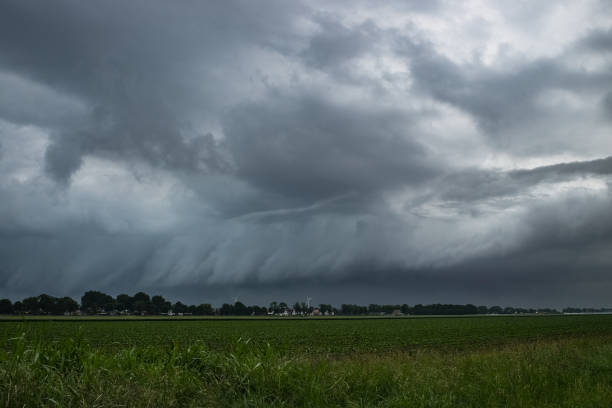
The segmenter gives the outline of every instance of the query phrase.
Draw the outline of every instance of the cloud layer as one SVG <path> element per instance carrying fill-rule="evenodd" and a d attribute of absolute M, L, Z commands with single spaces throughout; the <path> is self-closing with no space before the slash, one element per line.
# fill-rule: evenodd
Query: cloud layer
<path fill-rule="evenodd" d="M 62 0 L 49 5 L 8 0 L 0 10 L 0 296 L 16 297 L 47 292 L 73 295 L 90 288 L 118 292 L 144 289 L 196 300 L 223 301 L 239 294 L 249 301 L 265 303 L 280 295 L 290 301 L 308 294 L 320 302 L 423 301 L 609 306 L 612 259 L 612 11 L 606 1 L 535 3 L 529 6 L 505 2 L 389 2 L 382 6 L 368 2 L 225 2 L 216 4 L 112 1 L 94 5 Z"/>

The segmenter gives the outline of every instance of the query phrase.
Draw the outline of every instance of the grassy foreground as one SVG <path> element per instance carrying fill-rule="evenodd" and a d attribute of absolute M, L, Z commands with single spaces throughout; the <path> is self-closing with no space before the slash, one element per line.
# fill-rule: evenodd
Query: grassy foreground
<path fill-rule="evenodd" d="M 9 340 L 0 352 L 0 407 L 80 406 L 85 407 L 158 407 L 162 406 L 263 407 L 445 407 L 471 406 L 528 407 L 540 406 L 595 407 L 608 406 L 612 398 L 612 344 L 610 335 L 509 344 L 491 349 L 452 351 L 417 350 L 412 352 L 400 351 L 381 355 L 357 353 L 335 357 L 281 352 L 272 347 L 241 340 L 233 343 L 227 351 L 213 350 L 198 342 L 166 348 L 138 346 L 112 351 L 91 346 L 80 336 L 45 343 L 20 336 Z"/>

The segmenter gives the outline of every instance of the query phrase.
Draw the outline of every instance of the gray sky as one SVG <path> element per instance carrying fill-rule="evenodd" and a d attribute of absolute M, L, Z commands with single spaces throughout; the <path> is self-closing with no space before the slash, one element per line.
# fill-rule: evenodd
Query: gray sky
<path fill-rule="evenodd" d="M 317 303 L 451 302 L 535 306 L 612 306 L 612 7 L 610 1 L 414 1 L 382 2 L 276 1 L 171 2 L 159 1 L 9 1 L 0 4 L 0 295 L 14 299 L 41 293 L 78 296 L 90 288 L 114 294 L 144 290 L 189 302 L 225 303 L 237 296 L 247 303 L 302 300 L 308 294 Z"/>

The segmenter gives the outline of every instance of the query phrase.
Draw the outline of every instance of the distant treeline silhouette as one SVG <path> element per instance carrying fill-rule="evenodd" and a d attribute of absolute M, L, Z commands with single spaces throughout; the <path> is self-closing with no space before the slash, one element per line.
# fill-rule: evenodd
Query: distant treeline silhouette
<path fill-rule="evenodd" d="M 169 314 L 211 316 L 215 315 L 226 316 L 252 316 L 275 315 L 291 316 L 314 315 L 336 315 L 355 316 L 378 315 L 464 315 L 507 314 L 556 314 L 561 312 L 552 308 L 516 308 L 512 307 L 463 305 L 453 304 L 433 304 L 425 305 L 389 304 L 385 305 L 373 304 L 366 306 L 351 304 L 342 304 L 339 309 L 329 304 L 321 304 L 317 307 L 308 305 L 304 302 L 296 302 L 292 307 L 284 302 L 271 302 L 268 307 L 254 305 L 248 306 L 239 301 L 232 304 L 226 303 L 216 308 L 207 302 L 197 305 L 186 305 L 179 301 L 173 304 L 160 295 L 150 296 L 142 291 L 133 295 L 121 294 L 115 297 L 98 291 L 88 291 L 83 294 L 80 304 L 70 297 L 56 297 L 45 294 L 27 298 L 13 303 L 8 299 L 0 299 L 0 314 L 65 315 L 81 314 L 92 315 L 129 315 L 133 314 L 148 315 Z M 591 313 L 612 312 L 612 309 L 580 308 L 564 308 L 562 313 Z"/>

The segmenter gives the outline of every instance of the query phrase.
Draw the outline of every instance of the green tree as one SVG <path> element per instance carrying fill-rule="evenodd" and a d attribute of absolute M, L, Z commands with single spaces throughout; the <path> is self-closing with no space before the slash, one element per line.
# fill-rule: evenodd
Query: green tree
<path fill-rule="evenodd" d="M 23 311 L 31 313 L 34 314 L 38 314 L 40 311 L 38 300 L 38 297 L 29 297 L 22 300 L 23 307 Z"/>
<path fill-rule="evenodd" d="M 173 306 L 172 308 L 175 313 L 182 313 L 186 312 L 187 308 L 187 306 L 182 303 L 183 302 L 177 301 Z"/>
<path fill-rule="evenodd" d="M 56 302 L 57 306 L 56 311 L 60 314 L 66 312 L 73 312 L 77 310 L 79 306 L 77 302 L 73 299 L 69 297 L 61 297 L 63 298 L 58 298 Z"/>
<path fill-rule="evenodd" d="M 157 314 L 162 313 L 166 313 L 170 310 L 171 306 L 170 302 L 166 301 L 164 297 L 160 295 L 156 295 L 151 298 L 152 310 L 153 313 Z"/>
<path fill-rule="evenodd" d="M 0 299 L 0 314 L 9 314 L 13 313 L 13 306 L 12 302 L 8 299 L 4 298 L 6 299 Z"/>
<path fill-rule="evenodd" d="M 134 310 L 141 313 L 146 312 L 150 313 L 153 308 L 149 295 L 143 292 L 138 292 L 132 297 Z"/>
<path fill-rule="evenodd" d="M 97 291 L 87 291 L 81 298 L 81 303 L 82 309 L 86 310 L 89 313 L 95 313 L 105 309 L 105 305 L 106 306 L 113 303 L 114 301 L 113 297 L 107 294 Z"/>
<path fill-rule="evenodd" d="M 199 315 L 213 315 L 214 313 L 214 311 L 211 305 L 212 304 L 199 304 L 201 305 L 197 306 L 196 313 Z"/>
<path fill-rule="evenodd" d="M 223 315 L 230 316 L 235 314 L 234 310 L 234 306 L 230 304 L 225 303 L 221 306 L 220 310 L 220 314 Z"/>
<path fill-rule="evenodd" d="M 493 306 L 489 308 L 488 312 L 492 314 L 500 314 L 504 311 L 503 310 L 500 306 Z"/>
<path fill-rule="evenodd" d="M 128 310 L 129 311 L 133 311 L 133 301 L 132 297 L 126 294 L 121 294 L 116 297 L 117 308 L 122 311 Z"/>
<path fill-rule="evenodd" d="M 13 311 L 16 313 L 22 313 L 26 311 L 26 309 L 22 302 L 20 301 L 16 301 L 13 305 Z"/>
<path fill-rule="evenodd" d="M 57 314 L 57 299 L 54 297 L 46 294 L 42 294 L 38 296 L 38 307 L 42 313 L 47 314 Z"/>
<path fill-rule="evenodd" d="M 235 315 L 242 316 L 250 314 L 247 307 L 241 302 L 240 301 L 236 301 L 233 308 L 234 309 L 233 311 Z"/>
<path fill-rule="evenodd" d="M 331 313 L 333 310 L 332 306 L 329 304 L 321 304 L 320 303 L 319 308 L 322 314 L 323 313 Z"/>

